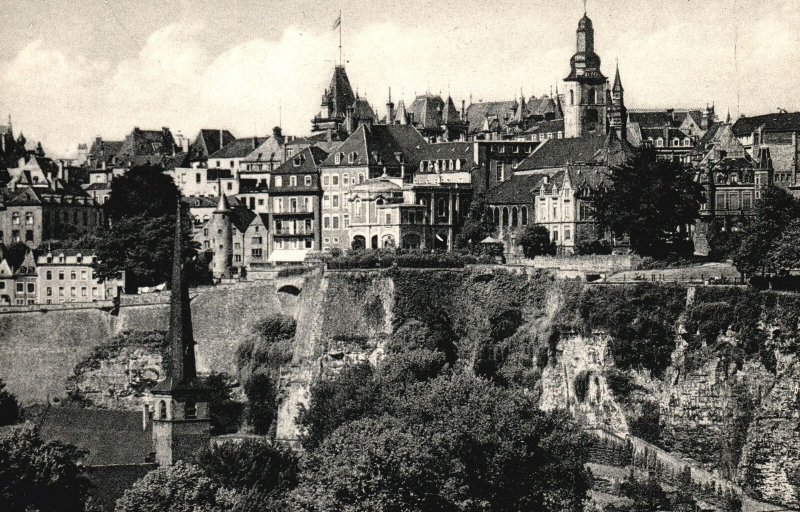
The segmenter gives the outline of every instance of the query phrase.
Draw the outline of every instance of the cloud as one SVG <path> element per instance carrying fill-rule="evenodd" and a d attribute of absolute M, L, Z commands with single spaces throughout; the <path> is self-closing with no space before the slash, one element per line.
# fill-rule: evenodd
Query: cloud
<path fill-rule="evenodd" d="M 315 32 L 293 25 L 282 31 L 220 47 L 220 34 L 214 27 L 188 21 L 171 23 L 151 33 L 134 56 L 113 62 L 62 50 L 56 41 L 35 40 L 22 47 L 12 59 L 0 63 L 0 112 L 11 111 L 28 138 L 41 139 L 53 154 L 72 153 L 79 142 L 87 142 L 100 133 L 107 139 L 120 139 L 134 127 L 155 128 L 166 126 L 192 137 L 202 127 L 227 127 L 240 137 L 267 133 L 280 120 L 287 133 L 306 134 L 338 57 L 338 40 L 336 32 Z M 604 72 L 613 77 L 613 58 L 619 57 L 628 106 L 700 106 L 715 99 L 718 107 L 735 106 L 737 82 L 743 111 L 754 114 L 780 107 L 799 108 L 793 89 L 798 75 L 791 57 L 800 50 L 797 32 L 792 28 L 798 15 L 797 5 L 789 3 L 751 22 L 739 22 L 737 66 L 733 59 L 734 25 L 677 21 L 667 24 L 626 24 L 626 29 L 615 32 L 601 16 L 594 24 Z M 413 99 L 414 93 L 450 91 L 460 107 L 460 99 L 490 100 L 516 97 L 522 87 L 526 96 L 547 94 L 566 75 L 574 45 L 573 33 L 554 33 L 545 18 L 513 24 L 501 32 L 491 25 L 454 23 L 450 26 L 408 25 L 395 22 L 371 22 L 346 32 L 344 57 L 352 84 L 382 114 L 390 86 L 394 102 Z"/>

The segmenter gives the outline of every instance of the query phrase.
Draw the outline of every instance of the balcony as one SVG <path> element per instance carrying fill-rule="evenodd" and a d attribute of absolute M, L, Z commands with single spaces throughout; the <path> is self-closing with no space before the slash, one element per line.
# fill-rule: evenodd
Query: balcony
<path fill-rule="evenodd" d="M 273 215 L 305 215 L 314 213 L 313 207 L 297 206 L 299 207 L 293 208 L 289 207 L 278 210 L 277 209 L 273 211 Z"/>
<path fill-rule="evenodd" d="M 273 229 L 273 236 L 312 236 L 315 234 L 313 229 L 299 228 L 294 229 L 288 228 L 283 228 L 279 229 Z"/>

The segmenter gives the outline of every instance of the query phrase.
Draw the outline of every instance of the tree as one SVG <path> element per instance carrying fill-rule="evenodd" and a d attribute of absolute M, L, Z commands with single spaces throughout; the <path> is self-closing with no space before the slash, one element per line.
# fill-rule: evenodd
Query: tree
<path fill-rule="evenodd" d="M 6 390 L 6 385 L 0 378 L 0 426 L 11 425 L 18 423 L 20 416 L 20 410 L 18 402 L 15 396 Z"/>
<path fill-rule="evenodd" d="M 211 390 L 209 401 L 209 408 L 211 423 L 211 431 L 212 435 L 218 435 L 232 433 L 237 431 L 239 426 L 239 421 L 242 414 L 243 405 L 233 399 L 231 391 L 233 386 L 231 376 L 227 374 L 214 372 L 205 379 L 206 384 Z"/>
<path fill-rule="evenodd" d="M 800 218 L 794 220 L 783 233 L 774 241 L 772 250 L 769 257 L 770 263 L 775 272 L 781 275 L 787 275 L 791 270 L 800 269 L 800 237 Z"/>
<path fill-rule="evenodd" d="M 612 247 L 610 241 L 603 239 L 588 239 L 584 237 L 578 240 L 574 248 L 574 253 L 577 255 L 608 255 L 612 254 Z"/>
<path fill-rule="evenodd" d="M 518 238 L 518 244 L 522 246 L 525 257 L 532 258 L 541 255 L 554 255 L 556 252 L 556 245 L 550 238 L 550 234 L 546 227 L 538 224 L 529 224 Z"/>
<path fill-rule="evenodd" d="M 594 213 L 600 232 L 610 232 L 617 236 L 629 235 L 633 249 L 641 255 L 660 257 L 679 251 L 686 238 L 682 229 L 695 221 L 699 216 L 700 203 L 702 199 L 702 186 L 695 182 L 691 170 L 676 162 L 657 160 L 647 152 L 637 157 L 631 162 L 613 170 L 610 177 L 612 186 L 598 194 L 593 203 Z"/>
<path fill-rule="evenodd" d="M 311 386 L 310 399 L 307 406 L 301 406 L 296 422 L 301 430 L 301 441 L 304 448 L 310 450 L 320 445 L 324 439 L 342 424 L 365 417 L 380 406 L 377 386 L 373 379 L 374 371 L 369 362 L 363 362 L 345 368 L 342 372 L 331 378 L 326 378 L 318 381 Z"/>
<path fill-rule="evenodd" d="M 487 205 L 483 196 L 479 195 L 471 204 L 467 218 L 455 239 L 456 246 L 461 249 L 470 249 L 474 251 L 478 250 L 481 241 L 492 234 L 495 230 L 492 211 Z"/>
<path fill-rule="evenodd" d="M 105 207 L 109 225 L 98 231 L 96 245 L 98 260 L 97 273 L 100 278 L 115 278 L 121 270 L 126 272 L 126 283 L 131 289 L 168 282 L 171 276 L 175 225 L 175 215 L 179 193 L 171 177 L 167 176 L 160 167 L 132 167 L 125 175 L 116 178 L 112 181 L 110 198 Z M 184 225 L 183 248 L 185 259 L 192 259 L 196 254 L 196 244 L 191 241 L 191 221 L 188 209 L 184 209 Z"/>
<path fill-rule="evenodd" d="M 53 441 L 46 442 L 40 437 L 37 429 L 33 427 L 17 427 L 6 433 L 0 439 L 0 501 L 3 505 L 3 510 L 12 512 L 34 510 L 42 512 L 51 512 L 71 510 L 82 510 L 87 498 L 90 485 L 77 462 L 85 455 L 82 451 L 71 445 Z"/>
<path fill-rule="evenodd" d="M 215 444 L 199 452 L 195 461 L 198 467 L 215 482 L 227 488 L 244 494 L 254 490 L 262 496 L 282 497 L 297 484 L 299 459 L 297 452 L 260 440 L 246 440 L 242 442 Z"/>
<path fill-rule="evenodd" d="M 775 247 L 777 242 L 790 228 L 795 220 L 800 219 L 800 202 L 784 189 L 775 186 L 771 186 L 762 192 L 761 198 L 756 201 L 754 218 L 747 223 L 741 238 L 741 244 L 733 255 L 734 264 L 743 275 L 750 276 L 778 271 L 775 263 L 788 263 L 791 259 L 791 252 L 781 251 L 781 255 L 778 260 L 770 256 Z M 787 238 L 788 243 L 792 241 Z"/>
<path fill-rule="evenodd" d="M 646 480 L 642 482 L 632 478 L 622 484 L 621 489 L 623 493 L 634 502 L 633 509 L 639 512 L 654 512 L 669 509 L 670 503 L 664 491 L 658 482 L 654 475 L 650 474 Z"/>
<path fill-rule="evenodd" d="M 277 412 L 276 405 L 277 395 L 276 386 L 272 377 L 263 371 L 257 371 L 248 377 L 244 385 L 244 389 L 245 393 L 248 398 L 248 418 L 255 433 L 261 435 L 267 435 L 276 417 Z"/>
<path fill-rule="evenodd" d="M 160 467 L 148 473 L 124 493 L 117 501 L 115 512 L 223 512 L 231 509 L 235 501 L 235 494 L 222 487 L 197 466 L 183 461 L 178 461 L 175 465 Z"/>

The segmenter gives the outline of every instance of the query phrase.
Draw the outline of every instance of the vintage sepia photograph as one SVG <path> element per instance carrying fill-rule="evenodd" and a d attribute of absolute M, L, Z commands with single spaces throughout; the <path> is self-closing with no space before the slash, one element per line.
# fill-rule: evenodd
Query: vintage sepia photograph
<path fill-rule="evenodd" d="M 1 0 L 0 39 L 0 512 L 800 512 L 800 0 L 402 0 L 225 0 Z"/>

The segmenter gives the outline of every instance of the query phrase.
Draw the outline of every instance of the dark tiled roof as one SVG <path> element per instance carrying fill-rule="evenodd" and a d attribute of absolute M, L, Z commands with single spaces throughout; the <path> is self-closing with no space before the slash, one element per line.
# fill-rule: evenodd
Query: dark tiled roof
<path fill-rule="evenodd" d="M 462 159 L 466 159 L 472 163 L 473 151 L 473 144 L 468 142 L 449 142 L 447 143 L 435 143 L 426 145 L 420 148 L 417 156 L 420 161 L 433 160 Z"/>
<path fill-rule="evenodd" d="M 191 208 L 216 208 L 218 201 L 217 197 L 197 196 L 183 196 L 182 201 L 187 204 Z"/>
<path fill-rule="evenodd" d="M 112 189 L 110 183 L 93 183 L 89 185 L 83 189 L 89 191 L 98 190 L 108 190 Z"/>
<path fill-rule="evenodd" d="M 232 133 L 227 130 L 213 129 L 201 129 L 194 141 L 193 146 L 193 158 L 206 158 L 223 147 L 235 141 L 236 137 Z"/>
<path fill-rule="evenodd" d="M 504 181 L 491 189 L 487 193 L 486 200 L 488 204 L 529 204 L 533 202 L 538 191 L 541 183 L 544 178 L 542 174 L 521 175 L 515 174 L 509 179 Z"/>
<path fill-rule="evenodd" d="M 323 96 L 323 103 L 328 105 L 332 118 L 344 118 L 346 114 L 346 109 L 355 103 L 356 98 L 346 72 L 344 66 L 336 66 L 329 87 Z"/>
<path fill-rule="evenodd" d="M 162 128 L 162 130 L 143 130 L 136 128 L 126 137 L 116 156 L 126 162 L 134 157 L 150 156 L 157 155 L 172 155 L 175 146 L 173 136 L 168 128 Z"/>
<path fill-rule="evenodd" d="M 59 440 L 89 451 L 85 461 L 85 465 L 128 464 L 145 462 L 149 455 L 153 450 L 151 426 L 143 430 L 142 413 L 137 411 L 90 409 L 50 407 L 40 420 L 41 436 L 47 440 Z"/>
<path fill-rule="evenodd" d="M 466 112 L 467 121 L 469 126 L 469 132 L 473 133 L 482 131 L 486 118 L 496 118 L 501 129 L 504 128 L 508 121 L 513 119 L 515 111 L 519 104 L 516 100 L 513 101 L 488 102 L 474 103 L 470 104 Z"/>
<path fill-rule="evenodd" d="M 616 137 L 613 131 L 607 135 L 588 135 L 584 137 L 576 138 L 548 139 L 544 141 L 526 158 L 517 167 L 517 171 L 565 167 L 569 164 L 587 164 L 606 163 L 610 165 L 618 165 L 630 158 L 634 151 L 633 147 Z"/>
<path fill-rule="evenodd" d="M 124 141 L 105 141 L 98 138 L 93 142 L 88 154 L 88 157 L 93 160 L 109 162 L 116 156 L 123 147 Z"/>
<path fill-rule="evenodd" d="M 397 152 L 402 153 L 406 164 L 413 167 L 419 164 L 418 152 L 428 144 L 413 126 L 407 125 L 377 125 L 369 126 L 361 125 L 332 153 L 322 163 L 326 166 L 335 166 L 335 154 L 340 153 L 344 155 L 340 165 L 345 166 L 365 166 L 370 165 L 399 166 L 395 156 Z M 356 157 L 353 163 L 349 163 L 348 154 L 355 153 Z"/>
<path fill-rule="evenodd" d="M 272 173 L 275 174 L 313 174 L 318 172 L 319 165 L 326 159 L 329 154 L 317 147 L 312 146 L 305 149 L 276 168 Z"/>
<path fill-rule="evenodd" d="M 672 126 L 674 122 L 671 114 L 666 111 L 648 111 L 642 112 L 632 111 L 628 111 L 628 121 L 638 123 L 642 129 L 661 127 L 668 125 Z"/>
<path fill-rule="evenodd" d="M 253 211 L 243 205 L 239 204 L 236 206 L 231 208 L 231 220 L 238 231 L 245 232 L 247 228 L 255 217 L 256 215 Z"/>
<path fill-rule="evenodd" d="M 564 132 L 564 119 L 556 119 L 558 120 L 541 121 L 536 123 L 522 133 L 530 134 L 553 133 Z"/>
<path fill-rule="evenodd" d="M 733 128 L 734 133 L 738 136 L 745 136 L 755 131 L 758 127 L 763 126 L 763 131 L 768 132 L 781 132 L 800 131 L 800 112 L 792 113 L 775 113 L 750 117 L 741 117 L 734 123 Z"/>
<path fill-rule="evenodd" d="M 445 104 L 441 97 L 437 95 L 422 95 L 416 97 L 412 104 L 408 107 L 407 112 L 413 115 L 413 124 L 422 129 L 437 129 L 441 127 L 442 123 L 442 114 Z"/>
<path fill-rule="evenodd" d="M 247 138 L 237 139 L 209 156 L 210 160 L 215 159 L 244 158 L 260 145 L 265 142 L 266 138 L 264 137 L 249 137 Z"/>

